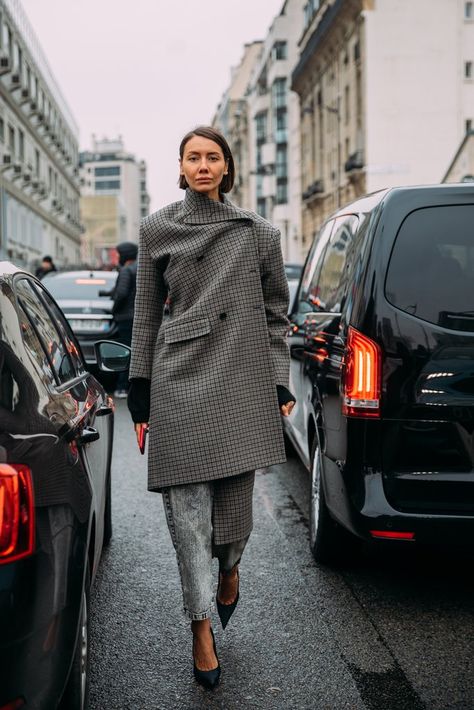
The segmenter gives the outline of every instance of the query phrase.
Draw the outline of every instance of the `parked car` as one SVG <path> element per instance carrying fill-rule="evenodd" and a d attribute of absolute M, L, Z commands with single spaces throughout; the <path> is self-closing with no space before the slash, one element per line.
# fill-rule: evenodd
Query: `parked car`
<path fill-rule="evenodd" d="M 99 292 L 104 291 L 109 293 L 113 290 L 118 275 L 116 271 L 85 270 L 83 271 L 57 272 L 47 276 L 43 280 L 44 286 L 48 289 L 63 311 L 79 341 L 83 355 L 89 367 L 96 364 L 94 344 L 97 340 L 103 338 L 114 339 L 117 335 L 117 328 L 112 313 L 113 302 L 110 296 L 100 296 Z"/>
<path fill-rule="evenodd" d="M 284 267 L 286 275 L 288 280 L 299 280 L 303 269 L 303 265 L 294 263 L 285 263 Z"/>
<path fill-rule="evenodd" d="M 111 466 L 113 427 L 113 402 L 86 368 L 75 337 L 55 301 L 37 279 L 6 262 L 0 264 L 0 708 L 61 708 L 65 710 L 85 710 L 87 703 L 89 648 L 89 594 L 99 563 L 102 548 L 112 536 L 111 498 Z M 106 349 L 126 366 L 130 350 L 124 346 L 107 342 Z M 118 369 L 117 359 L 109 364 L 105 369 Z"/>
<path fill-rule="evenodd" d="M 310 472 L 310 544 L 316 560 L 330 564 L 352 549 L 355 540 L 472 544 L 474 525 L 474 186 L 470 185 L 394 188 L 362 198 L 337 212 L 323 225 L 310 249 L 290 319 L 291 386 L 298 403 L 291 418 L 284 420 L 286 434 Z"/>

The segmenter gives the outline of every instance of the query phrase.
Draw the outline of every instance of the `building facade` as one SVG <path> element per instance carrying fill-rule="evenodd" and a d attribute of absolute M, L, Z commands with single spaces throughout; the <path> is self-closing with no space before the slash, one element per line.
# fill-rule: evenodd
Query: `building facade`
<path fill-rule="evenodd" d="M 301 238 L 301 222 L 300 135 L 299 124 L 300 118 L 299 97 L 291 88 L 291 73 L 297 59 L 298 50 L 297 43 L 302 31 L 304 0 L 286 0 L 279 14 L 275 17 L 266 37 L 250 78 L 248 91 L 249 123 L 249 167 L 250 207 L 280 229 L 282 237 L 282 248 L 285 260 L 291 262 L 301 262 L 303 258 L 303 246 Z"/>
<path fill-rule="evenodd" d="M 35 269 L 44 254 L 50 254 L 58 266 L 80 262 L 80 243 L 81 229 L 79 205 L 78 130 L 77 125 L 54 77 L 32 28 L 19 2 L 12 0 L 0 0 L 0 259 L 7 259 L 24 268 Z"/>
<path fill-rule="evenodd" d="M 474 130 L 468 130 L 466 134 L 443 178 L 442 183 L 453 183 L 470 182 L 474 183 Z"/>
<path fill-rule="evenodd" d="M 306 0 L 304 7 L 304 29 L 299 43 L 300 54 L 292 75 L 292 86 L 300 98 L 302 177 L 302 213 L 303 237 L 307 249 L 324 219 L 337 207 L 364 193 L 396 185 L 437 183 L 441 181 L 456 150 L 474 118 L 474 4 L 463 0 Z"/>
<path fill-rule="evenodd" d="M 82 256 L 84 262 L 96 266 L 113 262 L 113 248 L 121 241 L 138 241 L 140 219 L 148 214 L 150 201 L 147 190 L 145 161 L 136 161 L 135 156 L 126 152 L 121 138 L 96 140 L 93 136 L 92 150 L 80 153 L 81 201 L 81 209 L 85 232 L 83 237 Z"/>
<path fill-rule="evenodd" d="M 236 168 L 236 177 L 233 189 L 230 197 L 234 203 L 245 209 L 251 209 L 250 180 L 250 152 L 251 148 L 249 144 L 249 107 L 247 97 L 248 88 L 250 77 L 263 45 L 263 41 L 255 41 L 244 46 L 244 53 L 239 66 L 232 69 L 232 75 L 230 85 L 224 94 L 211 124 L 223 133 L 231 146 Z"/>

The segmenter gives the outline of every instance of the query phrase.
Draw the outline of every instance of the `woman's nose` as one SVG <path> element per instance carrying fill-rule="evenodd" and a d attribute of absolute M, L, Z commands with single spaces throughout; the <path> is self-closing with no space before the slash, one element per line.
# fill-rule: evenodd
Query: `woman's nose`
<path fill-rule="evenodd" d="M 208 168 L 207 161 L 204 159 L 203 159 L 200 164 L 199 170 L 202 171 L 206 171 L 207 173 Z"/>

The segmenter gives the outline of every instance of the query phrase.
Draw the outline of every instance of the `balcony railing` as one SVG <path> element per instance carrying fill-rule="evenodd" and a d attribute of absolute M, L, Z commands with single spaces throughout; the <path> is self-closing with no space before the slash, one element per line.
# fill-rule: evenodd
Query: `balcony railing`
<path fill-rule="evenodd" d="M 348 159 L 345 163 L 345 172 L 350 172 L 354 170 L 361 170 L 364 166 L 364 156 L 362 150 L 358 150 L 351 154 Z"/>
<path fill-rule="evenodd" d="M 322 179 L 314 181 L 311 185 L 310 184 L 307 188 L 302 194 L 303 200 L 308 200 L 312 198 L 314 199 L 323 195 L 324 193 L 324 184 Z"/>

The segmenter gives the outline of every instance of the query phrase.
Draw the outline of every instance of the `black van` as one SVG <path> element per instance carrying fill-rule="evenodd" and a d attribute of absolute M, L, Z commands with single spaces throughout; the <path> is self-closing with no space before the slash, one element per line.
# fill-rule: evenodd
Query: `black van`
<path fill-rule="evenodd" d="M 311 473 L 310 496 L 310 545 L 317 561 L 331 564 L 347 553 L 357 538 L 409 542 L 472 544 L 474 531 L 474 185 L 442 185 L 391 189 L 369 195 L 340 210 L 320 228 L 308 255 L 290 318 L 291 386 L 299 402 L 290 418 L 284 420 L 286 433 Z"/>

